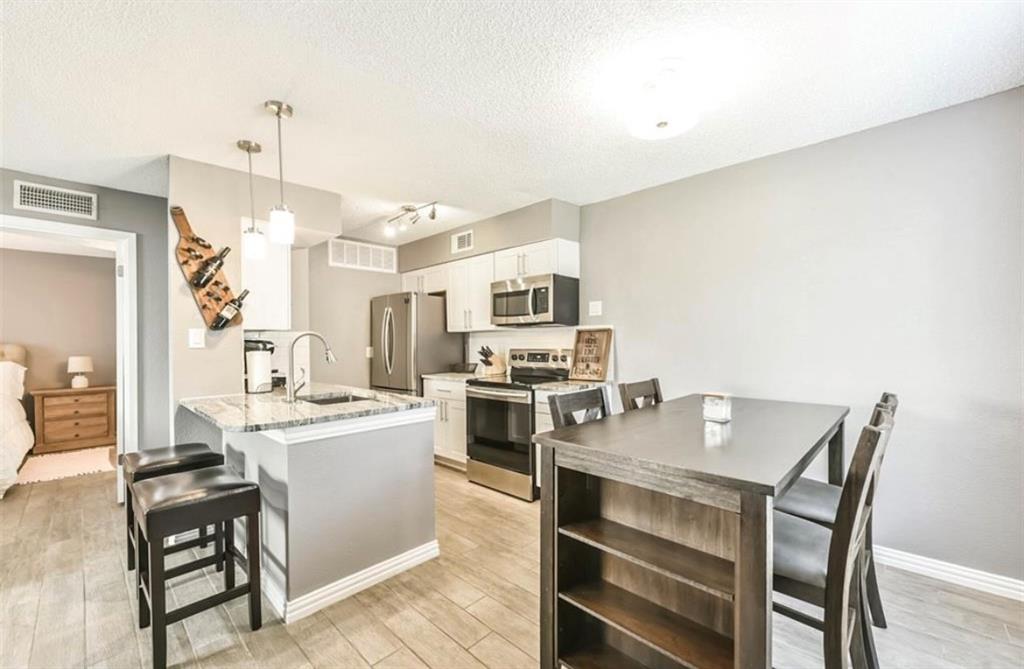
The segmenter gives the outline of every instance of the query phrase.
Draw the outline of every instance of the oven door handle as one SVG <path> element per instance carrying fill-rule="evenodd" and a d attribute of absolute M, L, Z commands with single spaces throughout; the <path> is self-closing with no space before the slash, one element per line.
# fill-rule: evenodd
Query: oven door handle
<path fill-rule="evenodd" d="M 530 393 L 525 391 L 507 391 L 475 388 L 467 388 L 466 393 L 467 397 L 471 398 L 486 399 L 494 399 L 506 402 L 524 404 L 531 404 Z"/>

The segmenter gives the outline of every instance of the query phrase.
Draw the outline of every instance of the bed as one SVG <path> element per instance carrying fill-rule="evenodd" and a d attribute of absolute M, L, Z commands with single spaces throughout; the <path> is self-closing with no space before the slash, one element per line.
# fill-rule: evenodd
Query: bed
<path fill-rule="evenodd" d="M 22 401 L 24 394 L 24 380 L 27 369 L 27 351 L 22 345 L 0 343 L 0 500 L 17 479 L 18 469 L 34 442 L 34 436 L 28 423 Z"/>

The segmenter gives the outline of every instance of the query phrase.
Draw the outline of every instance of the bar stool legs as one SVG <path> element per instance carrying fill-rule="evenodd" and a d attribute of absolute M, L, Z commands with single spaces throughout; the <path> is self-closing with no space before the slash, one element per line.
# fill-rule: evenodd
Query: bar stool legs
<path fill-rule="evenodd" d="M 260 573 L 261 547 L 259 532 L 260 525 L 258 514 L 250 514 L 246 516 L 247 540 L 247 573 L 249 584 L 249 608 L 250 626 L 252 631 L 260 630 L 262 624 L 261 587 Z"/>

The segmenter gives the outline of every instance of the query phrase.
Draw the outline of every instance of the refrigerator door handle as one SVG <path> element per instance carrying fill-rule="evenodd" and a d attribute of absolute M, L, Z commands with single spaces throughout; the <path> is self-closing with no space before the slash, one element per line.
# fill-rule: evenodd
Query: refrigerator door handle
<path fill-rule="evenodd" d="M 387 310 L 388 325 L 387 330 L 390 342 L 390 346 L 387 357 L 388 371 L 389 375 L 393 373 L 394 365 L 394 359 L 396 342 L 394 328 L 394 314 L 392 309 L 389 306 Z"/>
<path fill-rule="evenodd" d="M 381 318 L 380 352 L 383 360 L 384 371 L 387 372 L 387 350 L 386 346 L 387 328 L 387 315 L 388 307 L 385 308 Z"/>

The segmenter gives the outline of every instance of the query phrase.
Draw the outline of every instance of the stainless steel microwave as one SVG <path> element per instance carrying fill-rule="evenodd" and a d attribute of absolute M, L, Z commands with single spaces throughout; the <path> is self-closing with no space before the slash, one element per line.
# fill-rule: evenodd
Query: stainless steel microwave
<path fill-rule="evenodd" d="M 555 274 L 545 274 L 493 282 L 491 286 L 491 323 L 497 326 L 569 325 L 579 325 L 579 279 Z"/>

